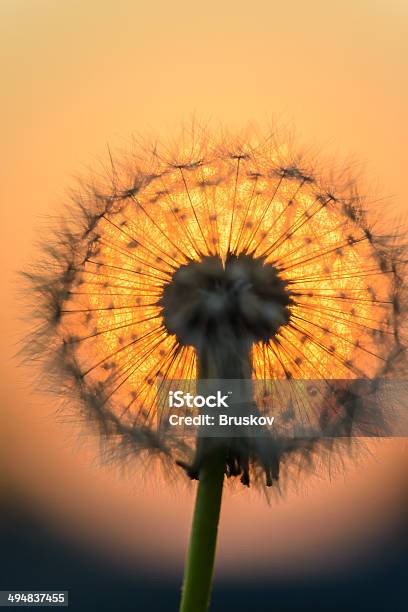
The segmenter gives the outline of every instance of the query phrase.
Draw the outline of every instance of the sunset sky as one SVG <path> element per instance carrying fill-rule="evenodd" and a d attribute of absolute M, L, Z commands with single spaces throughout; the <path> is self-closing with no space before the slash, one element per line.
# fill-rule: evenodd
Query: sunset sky
<path fill-rule="evenodd" d="M 149 2 L 126 0 L 2 0 L 0 9 L 1 139 L 0 191 L 1 195 L 1 339 L 0 488 L 3 478 L 5 495 L 10 487 L 53 527 L 118 557 L 139 561 L 164 573 L 180 569 L 188 532 L 193 498 L 191 485 L 163 486 L 161 478 L 139 473 L 137 464 L 123 476 L 118 468 L 98 464 L 98 442 L 79 433 L 87 428 L 54 416 L 57 400 L 33 391 L 32 371 L 17 364 L 16 354 L 22 334 L 30 328 L 30 312 L 24 309 L 17 273 L 36 257 L 36 241 L 46 239 L 49 220 L 60 213 L 75 179 L 107 158 L 108 148 L 125 149 L 132 134 L 169 135 L 194 115 L 205 124 L 239 127 L 253 121 L 266 128 L 274 122 L 294 132 L 300 144 L 353 166 L 364 187 L 375 199 L 384 198 L 375 208 L 401 220 L 408 212 L 406 161 L 408 90 L 408 4 L 402 0 L 347 0 L 274 3 L 270 1 Z M 261 495 L 236 488 L 227 492 L 222 518 L 218 564 L 221 572 L 235 574 L 242 560 L 259 572 L 318 572 L 323 562 L 330 567 L 376 545 L 400 511 L 402 469 L 408 458 L 404 441 L 377 442 L 345 475 L 334 468 L 333 475 L 300 483 L 299 491 L 289 491 L 284 499 L 267 504 Z M 321 517 L 331 517 L 323 526 Z"/>

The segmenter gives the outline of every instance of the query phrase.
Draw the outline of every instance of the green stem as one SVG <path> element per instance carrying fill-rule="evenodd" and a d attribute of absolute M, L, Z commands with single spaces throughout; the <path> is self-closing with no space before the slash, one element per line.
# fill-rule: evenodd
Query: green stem
<path fill-rule="evenodd" d="M 225 464 L 225 457 L 223 452 L 218 451 L 212 453 L 207 459 L 200 471 L 189 548 L 185 566 L 184 580 L 180 608 L 180 612 L 207 612 L 209 607 L 219 519 L 221 504 Z"/>

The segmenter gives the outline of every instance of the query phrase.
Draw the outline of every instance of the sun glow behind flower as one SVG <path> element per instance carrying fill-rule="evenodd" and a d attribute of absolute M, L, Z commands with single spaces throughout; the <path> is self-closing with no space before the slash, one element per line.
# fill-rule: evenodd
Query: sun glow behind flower
<path fill-rule="evenodd" d="M 121 162 L 111 161 L 108 181 L 89 184 L 75 194 L 75 216 L 82 226 L 66 230 L 56 251 L 57 277 L 45 291 L 52 327 L 52 341 L 58 365 L 64 373 L 66 385 L 79 394 L 84 405 L 104 428 L 141 440 L 141 447 L 173 448 L 178 459 L 191 453 L 177 441 L 156 439 L 158 397 L 167 380 L 196 379 L 197 361 L 195 341 L 182 341 L 167 320 L 163 298 L 169 286 L 176 286 L 175 317 L 183 322 L 194 316 L 181 297 L 180 286 L 174 285 L 182 270 L 191 270 L 192 263 L 219 262 L 224 269 L 236 262 L 259 262 L 245 279 L 235 279 L 241 291 L 257 283 L 259 298 L 269 304 L 266 317 L 275 316 L 274 330 L 262 337 L 250 331 L 252 375 L 253 380 L 317 380 L 368 378 L 389 375 L 400 352 L 399 308 L 401 252 L 387 237 L 377 235 L 367 218 L 363 201 L 353 181 L 338 178 L 329 181 L 301 157 L 289 153 L 287 145 L 255 135 L 244 141 L 227 136 L 211 141 L 206 135 L 193 133 L 177 148 L 154 147 L 148 154 L 142 147 Z M 318 426 L 320 410 L 305 404 L 304 396 L 294 403 L 299 420 Z M 262 295 L 271 278 L 261 276 L 268 268 L 276 279 L 275 297 Z M 255 326 L 259 314 L 250 313 L 247 293 L 240 307 Z M 192 299 L 204 304 L 207 290 L 203 285 Z M 280 311 L 274 307 L 274 298 L 284 303 Z M 257 397 L 258 406 L 267 411 L 261 397 Z"/>

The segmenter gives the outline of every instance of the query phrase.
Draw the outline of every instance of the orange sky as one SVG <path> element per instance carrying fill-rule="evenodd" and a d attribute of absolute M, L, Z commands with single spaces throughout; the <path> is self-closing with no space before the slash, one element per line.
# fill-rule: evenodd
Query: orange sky
<path fill-rule="evenodd" d="M 53 400 L 33 394 L 24 369 L 17 370 L 12 357 L 23 328 L 21 301 L 16 295 L 16 270 L 23 268 L 35 252 L 34 243 L 50 215 L 58 214 L 74 176 L 83 174 L 106 154 L 107 146 L 125 146 L 132 132 L 169 133 L 193 113 L 204 120 L 236 126 L 253 120 L 263 125 L 273 118 L 296 129 L 299 140 L 332 155 L 362 163 L 370 190 L 390 198 L 388 208 L 399 215 L 408 212 L 405 163 L 406 159 L 408 91 L 408 5 L 402 0 L 323 1 L 276 3 L 268 1 L 147 2 L 94 0 L 3 0 L 0 9 L 0 68 L 2 76 L 1 115 L 2 120 L 0 177 L 1 209 L 2 305 L 1 336 L 3 357 L 1 434 L 6 474 L 40 512 L 56 525 L 117 547 L 137 557 L 140 545 L 154 556 L 160 550 L 163 572 L 169 560 L 182 557 L 193 497 L 184 487 L 181 495 L 147 482 L 141 494 L 138 477 L 121 478 L 117 471 L 92 465 L 96 444 L 81 445 L 69 424 L 55 424 Z M 345 536 L 357 541 L 370 538 L 396 512 L 400 477 L 394 466 L 406 455 L 400 443 L 383 443 L 348 478 L 312 484 L 308 496 L 292 494 L 271 509 L 253 494 L 227 494 L 220 546 L 220 564 L 224 571 L 233 571 L 238 548 L 249 564 L 269 558 L 268 568 L 303 568 L 306 561 L 337 549 L 339 558 L 351 548 Z M 373 521 L 364 524 L 353 508 L 369 509 Z M 320 529 L 321 516 L 332 517 L 337 529 Z"/>

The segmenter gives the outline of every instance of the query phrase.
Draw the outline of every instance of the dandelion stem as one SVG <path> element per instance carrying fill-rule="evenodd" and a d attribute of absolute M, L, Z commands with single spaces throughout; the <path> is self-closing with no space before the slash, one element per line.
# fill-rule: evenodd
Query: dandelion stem
<path fill-rule="evenodd" d="M 209 456 L 200 471 L 189 547 L 185 567 L 184 581 L 180 608 L 180 612 L 207 612 L 210 602 L 212 580 L 219 520 L 225 467 L 225 453 L 220 449 Z"/>
<path fill-rule="evenodd" d="M 197 457 L 200 465 L 198 472 L 199 480 L 188 552 L 185 566 L 184 581 L 180 608 L 180 612 L 205 612 L 209 609 L 219 519 L 225 470 L 228 441 L 218 438 L 197 437 Z M 250 341 L 245 337 L 240 337 L 227 321 L 223 321 L 220 325 L 216 325 L 198 350 L 197 361 L 198 388 L 203 380 L 213 381 L 214 392 L 221 380 L 249 380 L 251 374 Z"/>

